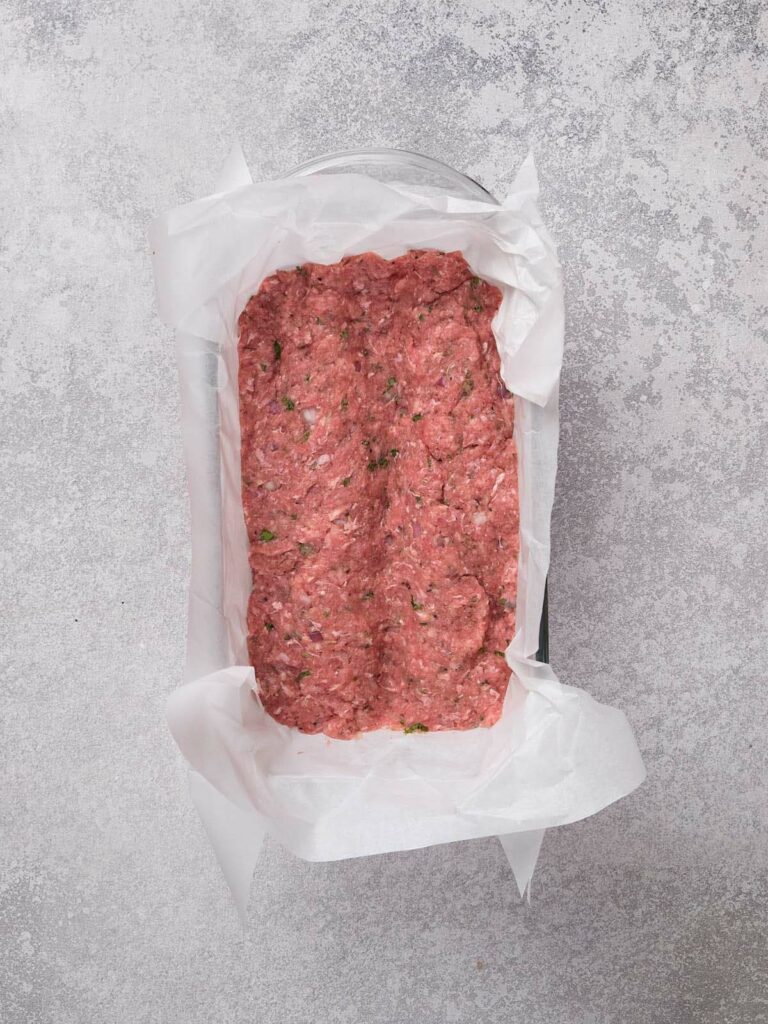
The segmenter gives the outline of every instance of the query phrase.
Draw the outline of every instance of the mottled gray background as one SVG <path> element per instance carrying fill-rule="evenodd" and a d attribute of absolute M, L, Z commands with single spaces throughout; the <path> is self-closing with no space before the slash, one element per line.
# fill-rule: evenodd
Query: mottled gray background
<path fill-rule="evenodd" d="M 0 988 L 3 1023 L 447 1024 L 484 1021 L 508 1024 L 728 1024 L 768 1020 L 766 791 L 766 492 L 768 341 L 766 334 L 766 63 L 768 8 L 758 2 L 373 2 L 2 0 L 0 69 L 3 143 L 0 254 L 3 354 L 2 641 L 2 838 Z M 243 938 L 216 864 L 185 793 L 183 768 L 162 722 L 164 698 L 179 681 L 183 654 L 189 535 L 172 340 L 155 313 L 146 232 L 152 214 L 209 190 L 234 135 L 240 138 L 256 176 L 273 176 L 318 153 L 355 145 L 389 144 L 433 153 L 502 193 L 529 146 L 538 156 L 545 214 L 560 246 L 567 288 L 568 324 L 562 395 L 562 447 L 552 564 L 552 659 L 561 678 L 627 710 L 650 770 L 643 789 L 591 820 L 547 834 L 530 907 L 519 902 L 498 843 L 489 840 L 331 865 L 307 865 L 270 846 L 253 887 L 250 937 Z"/>

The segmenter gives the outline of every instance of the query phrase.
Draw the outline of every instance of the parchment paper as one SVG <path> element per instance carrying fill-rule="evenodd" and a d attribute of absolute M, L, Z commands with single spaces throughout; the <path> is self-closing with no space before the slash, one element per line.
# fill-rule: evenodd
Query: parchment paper
<path fill-rule="evenodd" d="M 501 205 L 440 195 L 355 174 L 322 175 L 253 184 L 238 147 L 227 160 L 218 193 L 168 212 L 154 222 L 151 233 L 158 302 L 162 318 L 176 330 L 192 518 L 193 556 L 186 683 L 169 699 L 167 715 L 174 738 L 192 768 L 192 794 L 241 911 L 244 907 L 251 875 L 265 833 L 307 860 L 333 860 L 499 834 L 522 893 L 531 879 L 544 828 L 585 818 L 641 784 L 645 769 L 623 712 L 597 703 L 587 693 L 560 683 L 549 666 L 534 662 L 549 556 L 549 529 L 557 462 L 558 386 L 563 344 L 563 306 L 560 267 L 536 205 L 538 187 L 532 158 L 527 159 Z M 237 317 L 264 277 L 277 269 L 310 261 L 331 263 L 348 254 L 373 250 L 388 259 L 419 247 L 462 251 L 475 273 L 497 285 L 505 296 L 493 324 L 506 385 L 515 394 L 521 526 L 516 635 L 506 654 L 511 680 L 500 721 L 490 729 L 408 735 L 381 730 L 347 742 L 303 734 L 274 722 L 253 696 L 254 674 L 247 662 L 245 616 L 251 582 L 240 490 L 240 441 L 237 384 Z"/>

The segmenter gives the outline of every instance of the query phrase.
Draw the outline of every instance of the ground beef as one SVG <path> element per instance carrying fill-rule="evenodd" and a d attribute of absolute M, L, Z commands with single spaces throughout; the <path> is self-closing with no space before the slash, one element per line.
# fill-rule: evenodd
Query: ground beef
<path fill-rule="evenodd" d="M 518 537 L 517 465 L 513 438 L 514 404 L 499 378 L 499 359 L 490 325 L 501 299 L 500 291 L 474 275 L 461 254 L 423 250 L 390 261 L 368 252 L 331 265 L 309 264 L 267 277 L 239 319 L 239 381 L 243 501 L 253 581 L 247 617 L 249 651 L 264 708 L 278 721 L 303 731 L 343 738 L 379 728 L 418 731 L 488 727 L 499 718 L 509 674 L 502 654 L 514 634 Z"/>

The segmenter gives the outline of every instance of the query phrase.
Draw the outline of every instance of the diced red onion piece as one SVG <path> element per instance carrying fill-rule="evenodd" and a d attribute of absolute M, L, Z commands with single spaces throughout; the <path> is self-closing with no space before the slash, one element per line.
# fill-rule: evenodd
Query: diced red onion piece
<path fill-rule="evenodd" d="M 308 633 L 309 639 L 314 642 L 323 642 L 323 635 L 319 630 L 314 630 Z"/>

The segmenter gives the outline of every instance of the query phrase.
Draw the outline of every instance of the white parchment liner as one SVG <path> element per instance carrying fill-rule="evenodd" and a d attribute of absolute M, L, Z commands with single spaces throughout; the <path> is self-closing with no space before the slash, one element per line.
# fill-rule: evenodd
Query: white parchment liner
<path fill-rule="evenodd" d="M 624 713 L 596 702 L 585 692 L 559 683 L 549 666 L 534 662 L 549 556 L 549 529 L 557 462 L 558 414 L 557 393 L 563 346 L 563 303 L 560 271 L 554 246 L 541 221 L 536 204 L 538 189 L 533 160 L 528 157 L 502 205 L 428 194 L 412 186 L 385 184 L 360 174 L 331 174 L 253 184 L 238 146 L 232 149 L 216 194 L 167 212 L 152 224 L 151 235 L 158 301 L 162 319 L 176 330 L 191 508 L 193 556 L 185 682 L 167 703 L 170 728 L 191 769 L 193 797 L 241 912 L 265 833 L 307 860 L 332 860 L 498 834 L 523 892 L 530 881 L 545 828 L 586 817 L 632 791 L 644 779 L 644 767 Z M 237 387 L 237 317 L 262 280 L 277 269 L 311 261 L 331 264 L 345 255 L 372 250 L 390 259 L 412 248 L 461 249 L 475 273 L 497 285 L 505 296 L 493 324 L 507 387 L 515 394 L 521 529 L 516 635 L 506 654 L 512 676 L 501 719 L 491 729 L 408 735 L 382 730 L 347 741 L 305 735 L 275 722 L 250 695 L 255 679 L 246 657 L 245 620 L 250 580 L 240 486 L 240 440 Z"/>

